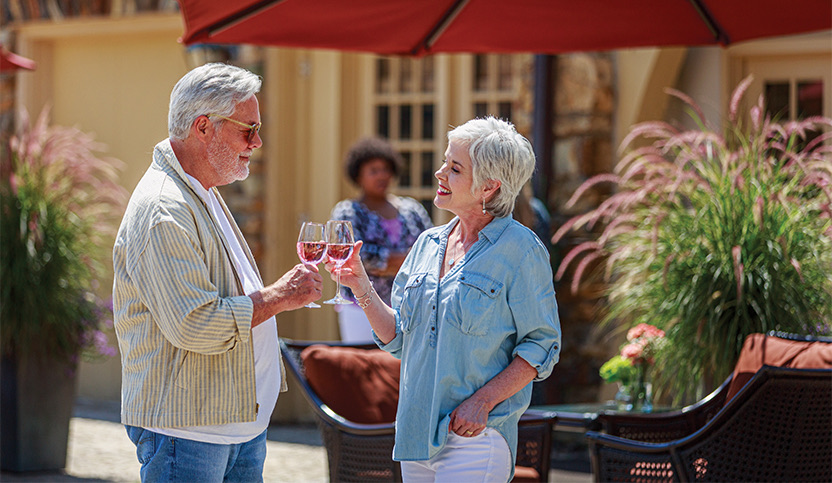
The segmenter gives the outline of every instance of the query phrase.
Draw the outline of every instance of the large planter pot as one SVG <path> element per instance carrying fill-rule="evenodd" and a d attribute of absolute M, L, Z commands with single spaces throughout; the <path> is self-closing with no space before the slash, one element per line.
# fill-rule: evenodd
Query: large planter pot
<path fill-rule="evenodd" d="M 0 468 L 5 471 L 21 472 L 62 470 L 66 465 L 66 461 L 70 419 L 72 415 L 75 396 L 77 375 L 76 367 L 65 362 L 25 356 L 9 357 L 4 354 L 0 363 L 0 401 L 2 408 L 0 419 Z"/>

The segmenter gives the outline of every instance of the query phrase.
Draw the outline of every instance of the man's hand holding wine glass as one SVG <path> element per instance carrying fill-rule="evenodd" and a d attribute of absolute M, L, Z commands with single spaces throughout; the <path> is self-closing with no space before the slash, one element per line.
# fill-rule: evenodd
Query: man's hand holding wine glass
<path fill-rule="evenodd" d="M 253 299 L 266 303 L 260 307 L 256 303 L 252 318 L 254 326 L 268 318 L 266 315 L 297 309 L 320 298 L 322 294 L 322 276 L 314 265 L 298 263 L 275 282 L 249 295 Z"/>

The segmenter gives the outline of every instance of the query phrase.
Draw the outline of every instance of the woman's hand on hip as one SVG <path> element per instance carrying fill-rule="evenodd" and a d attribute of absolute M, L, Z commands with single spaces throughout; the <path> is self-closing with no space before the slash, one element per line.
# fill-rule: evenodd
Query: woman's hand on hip
<path fill-rule="evenodd" d="M 486 426 L 488 415 L 495 406 L 515 394 L 533 381 L 538 371 L 521 357 L 516 356 L 509 365 L 462 403 L 451 413 L 450 429 L 459 435 L 471 437 L 480 434 Z"/>
<path fill-rule="evenodd" d="M 455 433 L 464 437 L 473 437 L 479 435 L 486 428 L 489 412 L 492 409 L 488 403 L 475 395 L 462 402 L 459 406 L 452 411 L 450 421 L 450 429 Z"/>

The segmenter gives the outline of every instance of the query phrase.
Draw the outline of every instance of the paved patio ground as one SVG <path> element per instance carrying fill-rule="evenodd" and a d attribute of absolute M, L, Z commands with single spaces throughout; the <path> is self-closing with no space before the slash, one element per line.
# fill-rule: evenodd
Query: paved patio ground
<path fill-rule="evenodd" d="M 128 438 L 122 425 L 118 423 L 118 407 L 79 401 L 76 405 L 75 414 L 70 424 L 70 436 L 66 470 L 60 473 L 0 473 L 0 481 L 7 482 L 79 483 L 84 482 L 139 482 L 139 466 L 136 459 L 135 448 Z M 310 425 L 298 426 L 274 426 L 269 429 L 264 479 L 268 483 L 295 482 L 323 483 L 328 481 L 326 454 L 316 427 Z M 568 483 L 588 483 L 593 480 L 586 467 L 586 461 L 582 454 L 556 454 L 553 465 L 557 466 L 550 474 L 550 481 Z"/>

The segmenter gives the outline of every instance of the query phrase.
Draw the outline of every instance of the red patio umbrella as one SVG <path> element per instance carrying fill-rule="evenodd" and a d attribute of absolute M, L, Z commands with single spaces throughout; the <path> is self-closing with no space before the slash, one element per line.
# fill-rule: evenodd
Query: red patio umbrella
<path fill-rule="evenodd" d="M 832 29 L 832 0 L 400 0 L 179 0 L 185 25 L 183 43 L 244 44 L 306 48 L 321 48 L 400 55 L 423 55 L 443 52 L 552 54 L 652 46 L 677 46 L 726 45 L 740 41 Z M 551 131 L 548 117 L 551 111 L 550 56 L 540 55 L 536 59 L 535 102 L 532 138 L 544 178 L 550 178 L 551 163 L 541 161 L 551 158 Z M 535 180 L 534 195 L 546 200 L 547 183 Z"/>
<path fill-rule="evenodd" d="M 832 0 L 616 0 L 221 0 L 179 0 L 185 23 L 184 43 L 246 44 L 362 51 L 383 54 L 418 55 L 442 52 L 524 52 L 548 54 L 649 46 L 690 46 L 716 44 L 722 45 L 752 39 L 832 29 Z"/>

